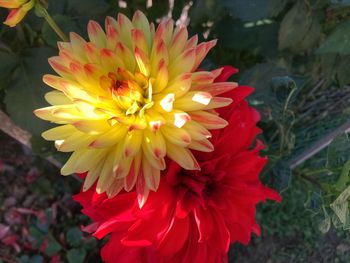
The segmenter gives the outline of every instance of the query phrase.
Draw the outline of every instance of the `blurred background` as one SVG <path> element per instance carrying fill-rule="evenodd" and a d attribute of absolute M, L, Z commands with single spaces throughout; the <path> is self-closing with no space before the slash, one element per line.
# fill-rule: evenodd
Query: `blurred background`
<path fill-rule="evenodd" d="M 49 0 L 49 12 L 66 33 L 73 31 L 85 37 L 87 23 L 91 18 L 103 24 L 107 15 L 115 16 L 119 11 L 130 17 L 138 8 L 145 13 L 150 21 L 158 22 L 164 19 L 173 18 L 177 24 L 187 25 L 191 35 L 198 34 L 201 41 L 218 39 L 218 43 L 200 68 L 211 69 L 224 65 L 231 65 L 241 70 L 231 80 L 255 87 L 255 92 L 249 99 L 250 104 L 259 109 L 262 116 L 259 126 L 264 130 L 260 138 L 267 144 L 263 154 L 269 156 L 269 162 L 261 176 L 262 181 L 281 192 L 283 199 L 282 204 L 267 203 L 258 206 L 257 218 L 262 228 L 262 237 L 253 236 L 249 246 L 234 244 L 229 253 L 230 262 L 267 262 L 350 262 L 350 226 L 349 199 L 350 143 L 347 133 L 350 127 L 350 0 L 138 0 L 128 1 L 106 0 Z M 35 118 L 31 111 L 45 105 L 43 94 L 50 90 L 42 83 L 41 75 L 52 72 L 47 62 L 47 58 L 56 54 L 58 38 L 45 21 L 31 13 L 15 29 L 0 25 L 0 236 L 0 263 L 83 262 L 99 262 L 99 246 L 104 245 L 80 231 L 80 227 L 89 223 L 88 219 L 80 213 L 80 208 L 70 197 L 79 191 L 80 183 L 76 177 L 62 177 L 59 173 L 59 168 L 67 156 L 56 153 L 53 144 L 42 139 L 39 135 L 49 127 L 47 123 Z M 0 20 L 4 21 L 8 10 L 0 9 Z"/>

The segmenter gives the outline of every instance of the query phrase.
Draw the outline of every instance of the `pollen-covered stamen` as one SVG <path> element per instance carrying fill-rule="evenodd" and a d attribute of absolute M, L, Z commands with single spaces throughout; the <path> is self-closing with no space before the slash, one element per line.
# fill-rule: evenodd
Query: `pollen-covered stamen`
<path fill-rule="evenodd" d="M 123 70 L 119 70 L 118 74 L 110 73 L 109 72 L 108 77 L 102 77 L 102 82 L 105 83 L 100 85 L 108 86 L 111 93 L 112 97 L 117 104 L 120 111 L 124 112 L 126 116 L 131 115 L 138 115 L 143 118 L 146 110 L 151 108 L 153 106 L 152 95 L 153 94 L 151 81 L 145 81 L 145 77 L 142 73 L 136 74 L 132 76 L 127 72 Z"/>

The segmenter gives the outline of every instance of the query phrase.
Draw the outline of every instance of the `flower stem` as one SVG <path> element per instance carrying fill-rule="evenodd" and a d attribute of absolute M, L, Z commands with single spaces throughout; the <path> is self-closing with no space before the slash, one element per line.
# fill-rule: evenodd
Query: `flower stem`
<path fill-rule="evenodd" d="M 70 41 L 69 40 L 67 36 L 65 34 L 60 28 L 54 20 L 47 11 L 46 9 L 41 3 L 37 2 L 35 6 L 35 12 L 37 16 L 42 17 L 46 20 L 49 25 L 59 37 L 62 40 L 66 42 Z"/>
<path fill-rule="evenodd" d="M 66 42 L 70 41 L 69 40 L 68 38 L 49 14 L 45 8 L 45 10 L 43 14 L 45 15 L 43 16 L 47 22 L 50 26 L 61 39 L 62 40 Z"/>

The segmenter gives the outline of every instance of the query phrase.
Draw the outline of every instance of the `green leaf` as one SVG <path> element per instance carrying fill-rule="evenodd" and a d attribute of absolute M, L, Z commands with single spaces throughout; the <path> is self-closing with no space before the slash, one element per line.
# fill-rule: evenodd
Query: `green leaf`
<path fill-rule="evenodd" d="M 350 76 L 348 66 L 349 68 L 350 60 L 350 56 L 348 55 L 341 55 L 343 56 L 336 55 L 336 61 L 337 61 L 335 69 L 336 70 L 337 78 L 340 87 L 342 87 L 345 85 L 350 84 Z"/>
<path fill-rule="evenodd" d="M 82 233 L 82 232 L 79 228 L 75 227 L 74 228 L 70 228 L 67 232 L 66 237 L 69 244 L 74 247 L 77 247 L 81 245 L 83 236 Z"/>
<path fill-rule="evenodd" d="M 330 230 L 331 224 L 331 219 L 324 206 L 323 205 L 324 218 L 319 224 L 319 229 L 322 233 L 326 233 Z"/>
<path fill-rule="evenodd" d="M 63 15 L 54 15 L 53 18 L 54 20 L 67 36 L 68 36 L 70 32 L 75 32 L 79 34 L 80 30 L 75 20 L 74 20 L 70 17 Z M 42 30 L 42 36 L 44 40 L 45 40 L 47 44 L 53 47 L 57 47 L 57 43 L 58 41 L 62 41 L 46 21 L 43 23 Z"/>
<path fill-rule="evenodd" d="M 270 85 L 270 81 L 275 77 L 283 76 L 287 75 L 287 70 L 283 68 L 279 67 L 272 63 L 262 63 L 256 65 L 243 73 L 241 78 L 240 80 L 240 84 L 254 87 L 256 90 L 256 92 L 261 90 L 262 92 L 266 92 L 266 91 Z"/>
<path fill-rule="evenodd" d="M 52 187 L 51 183 L 47 178 L 43 177 L 39 177 L 35 182 L 35 184 L 31 184 L 30 186 L 30 190 L 39 195 L 43 195 L 47 196 L 52 195 Z"/>
<path fill-rule="evenodd" d="M 84 246 L 87 250 L 92 249 L 93 249 L 97 246 L 97 242 L 96 238 L 92 237 L 90 238 L 89 238 L 85 241 L 84 242 Z"/>
<path fill-rule="evenodd" d="M 80 263 L 84 262 L 84 260 L 86 256 L 86 250 L 81 248 L 77 249 L 78 248 L 73 248 L 67 252 L 67 259 L 69 263 Z"/>
<path fill-rule="evenodd" d="M 219 0 L 199 0 L 201 1 L 196 1 L 191 9 L 189 15 L 191 19 L 190 22 L 193 25 L 199 25 L 210 20 L 215 20 L 222 16 L 222 9 L 218 1 Z"/>
<path fill-rule="evenodd" d="M 306 5 L 303 1 L 298 1 L 289 11 L 282 20 L 279 32 L 279 49 L 286 49 L 288 48 L 294 51 L 298 51 L 299 52 L 307 49 L 315 45 L 319 40 L 321 31 L 321 27 L 318 20 L 316 14 L 314 17 Z"/>
<path fill-rule="evenodd" d="M 54 237 L 50 235 L 48 239 L 48 246 L 46 248 L 45 253 L 49 256 L 51 257 L 52 256 L 58 252 L 62 249 L 61 245 L 58 243 Z"/>
<path fill-rule="evenodd" d="M 347 230 L 350 229 L 350 223 L 349 204 L 350 190 L 350 186 L 348 186 L 337 198 L 334 202 L 330 204 L 330 207 L 338 218 L 342 225 L 343 230 Z"/>
<path fill-rule="evenodd" d="M 277 45 L 278 25 L 272 22 L 246 25 L 239 20 L 227 17 L 216 25 L 212 33 L 214 37 L 218 38 L 221 45 L 228 48 L 241 51 L 241 50 L 245 50 L 256 53 L 260 53 L 264 55 L 274 55 L 277 49 Z"/>
<path fill-rule="evenodd" d="M 151 21 L 152 17 L 153 19 L 162 17 L 163 16 L 168 12 L 169 8 L 169 3 L 168 1 L 158 0 L 153 0 L 153 4 L 152 7 L 151 7 L 146 10 L 147 14 L 147 16 Z M 178 4 L 174 6 L 173 15 L 173 17 L 180 17 L 178 16 L 176 11 L 182 6 L 179 4 Z M 182 7 L 180 10 L 182 11 Z"/>
<path fill-rule="evenodd" d="M 18 64 L 19 60 L 16 54 L 0 51 L 0 62 L 1 60 L 0 67 L 0 79 L 7 77 Z"/>
<path fill-rule="evenodd" d="M 39 248 L 42 243 L 43 242 L 45 238 L 45 234 L 43 233 L 38 229 L 36 227 L 30 226 L 29 229 L 29 233 L 30 237 L 36 248 Z"/>
<path fill-rule="evenodd" d="M 284 161 L 281 161 L 274 165 L 274 166 L 272 170 L 274 175 L 274 188 L 279 192 L 286 190 L 289 186 L 291 182 L 292 171 L 291 170 L 288 163 Z"/>
<path fill-rule="evenodd" d="M 257 0 L 223 0 L 222 3 L 224 7 L 229 9 L 231 14 L 236 17 L 244 21 L 256 21 L 262 19 L 271 17 L 276 16 L 280 13 L 288 2 L 288 0 L 263 0 L 265 1 Z"/>
<path fill-rule="evenodd" d="M 18 259 L 18 263 L 29 263 L 30 261 L 30 259 L 28 255 L 23 255 L 19 258 Z"/>
<path fill-rule="evenodd" d="M 335 5 L 346 6 L 350 5 L 350 0 L 330 0 L 331 4 Z"/>
<path fill-rule="evenodd" d="M 336 53 L 342 55 L 349 55 L 350 53 L 350 22 L 345 22 L 345 23 L 338 25 L 333 32 L 329 35 L 325 41 L 319 48 L 319 49 L 315 52 L 320 54 L 327 53 Z"/>
<path fill-rule="evenodd" d="M 283 104 L 287 103 L 287 105 L 295 99 L 296 92 L 297 88 L 296 84 L 292 78 L 288 76 L 280 76 L 272 78 L 271 83 L 271 88 L 273 93 L 275 94 L 276 100 L 279 103 L 283 103 Z"/>
<path fill-rule="evenodd" d="M 40 263 L 44 262 L 44 260 L 42 256 L 40 255 L 35 255 L 31 257 L 28 256 L 28 255 L 24 255 L 22 256 L 17 260 L 19 260 L 18 263 Z"/>
<path fill-rule="evenodd" d="M 11 88 L 7 92 L 5 98 L 6 109 L 12 119 L 16 123 L 24 129 L 34 134 L 39 135 L 45 130 L 51 127 L 49 123 L 41 120 L 34 116 L 33 111 L 38 108 L 48 106 L 44 99 L 44 94 L 49 90 L 45 88 L 45 85 L 42 81 L 42 76 L 46 73 L 52 72 L 47 61 L 47 59 L 55 54 L 55 50 L 48 48 L 35 48 L 27 50 L 23 54 L 23 58 L 21 65 L 15 73 Z"/>
<path fill-rule="evenodd" d="M 76 16 L 77 15 L 86 17 L 90 17 L 90 19 L 95 19 L 100 16 L 105 14 L 108 10 L 109 9 L 109 5 L 103 0 L 84 0 L 83 5 L 81 0 L 69 0 L 68 3 L 68 8 L 67 8 L 69 13 Z"/>
<path fill-rule="evenodd" d="M 327 160 L 326 167 L 330 169 L 338 168 L 342 167 L 345 163 L 346 161 L 350 159 L 350 141 L 347 134 L 344 133 L 339 135 L 332 141 L 328 147 L 327 152 Z"/>
<path fill-rule="evenodd" d="M 279 67 L 271 63 L 261 63 L 263 64 L 258 64 L 248 70 L 244 72 L 240 80 L 240 84 L 250 86 L 255 88 L 255 92 L 250 96 L 250 101 L 253 105 L 258 106 L 262 106 L 262 107 L 266 106 L 270 107 L 275 104 L 275 96 L 271 88 L 271 81 L 276 77 L 283 77 L 287 75 L 287 70 Z"/>
<path fill-rule="evenodd" d="M 40 255 L 35 255 L 31 257 L 30 262 L 33 263 L 42 263 L 44 262 L 44 258 Z"/>

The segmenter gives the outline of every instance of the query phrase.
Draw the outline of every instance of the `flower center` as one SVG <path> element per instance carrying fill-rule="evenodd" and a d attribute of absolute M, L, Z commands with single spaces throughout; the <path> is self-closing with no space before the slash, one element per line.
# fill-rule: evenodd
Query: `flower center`
<path fill-rule="evenodd" d="M 152 97 L 152 85 L 150 80 L 140 72 L 137 72 L 133 75 L 129 72 L 123 70 L 119 68 L 116 74 L 111 72 L 107 75 L 110 80 L 110 89 L 113 99 L 116 103 L 118 110 L 124 113 L 125 116 L 136 115 L 143 118 L 146 110 L 151 108 L 154 104 Z"/>
<path fill-rule="evenodd" d="M 181 175 L 181 185 L 188 190 L 191 194 L 196 196 L 196 200 L 198 197 L 199 199 L 206 198 L 210 197 L 213 192 L 215 188 L 215 183 L 211 178 L 211 174 L 207 175 L 202 172 L 194 171 L 183 170 L 182 174 Z"/>

